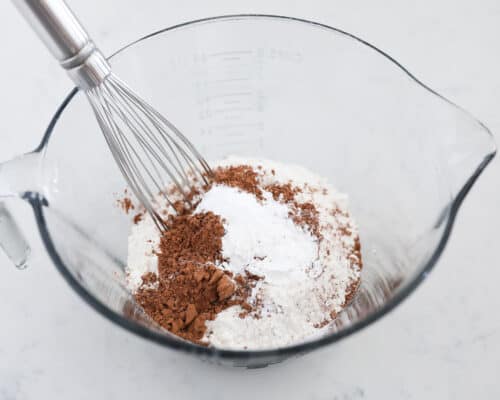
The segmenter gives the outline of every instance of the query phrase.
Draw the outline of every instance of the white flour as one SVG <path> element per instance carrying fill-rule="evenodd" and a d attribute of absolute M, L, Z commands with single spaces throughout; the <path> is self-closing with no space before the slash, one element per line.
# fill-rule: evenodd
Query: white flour
<path fill-rule="evenodd" d="M 357 229 L 347 212 L 347 197 L 337 191 L 322 178 L 299 166 L 287 165 L 265 160 L 256 160 L 231 157 L 212 166 L 249 165 L 259 172 L 261 186 L 291 183 L 302 190 L 294 198 L 300 202 L 310 202 L 315 205 L 319 215 L 319 228 L 323 237 L 321 242 L 307 230 L 296 225 L 289 217 L 289 206 L 273 200 L 272 195 L 264 191 L 264 201 L 258 201 L 254 195 L 227 186 L 215 185 L 205 194 L 195 212 L 211 211 L 223 218 L 226 232 L 222 239 L 223 257 L 229 260 L 219 266 L 239 274 L 245 270 L 264 277 L 253 290 L 251 302 L 258 298 L 262 303 L 261 318 L 238 317 L 243 310 L 238 306 L 231 307 L 218 314 L 215 320 L 206 322 L 207 330 L 204 339 L 216 347 L 238 349 L 258 349 L 282 347 L 309 339 L 323 333 L 323 329 L 315 327 L 331 320 L 330 314 L 340 311 L 345 303 L 349 288 L 360 279 L 360 261 L 352 254 L 357 237 Z M 141 283 L 141 276 L 147 272 L 157 272 L 157 259 L 154 252 L 159 242 L 159 236 L 150 218 L 146 217 L 133 227 L 129 240 L 128 272 L 130 289 L 135 292 Z M 346 236 L 345 229 L 351 233 Z"/>
<path fill-rule="evenodd" d="M 158 259 L 154 252 L 157 250 L 160 242 L 160 236 L 155 224 L 149 215 L 145 215 L 139 223 L 132 225 L 130 234 L 128 240 L 128 249 L 127 266 L 126 270 L 128 287 L 131 292 L 136 292 L 142 283 L 142 276 L 149 272 L 157 273 L 158 269 Z"/>

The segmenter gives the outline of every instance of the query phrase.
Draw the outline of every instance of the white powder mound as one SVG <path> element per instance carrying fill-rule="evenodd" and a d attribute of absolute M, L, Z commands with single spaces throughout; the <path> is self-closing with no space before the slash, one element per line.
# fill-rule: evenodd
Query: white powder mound
<path fill-rule="evenodd" d="M 231 157 L 216 163 L 212 163 L 212 167 L 248 165 L 258 172 L 260 186 L 290 183 L 301 190 L 295 197 L 296 202 L 313 203 L 318 213 L 321 241 L 305 228 L 298 226 L 289 217 L 290 206 L 274 200 L 269 192 L 263 191 L 264 198 L 261 202 L 253 195 L 227 186 L 215 185 L 203 196 L 195 212 L 212 211 L 223 219 L 225 234 L 222 239 L 223 258 L 228 260 L 219 266 L 238 274 L 245 270 L 264 277 L 253 290 L 249 303 L 261 303 L 260 318 L 254 318 L 251 314 L 241 319 L 239 315 L 243 310 L 240 306 L 233 306 L 219 313 L 214 321 L 206 321 L 207 329 L 204 339 L 214 347 L 233 349 L 261 349 L 282 347 L 304 341 L 323 334 L 325 328 L 318 328 L 344 307 L 348 293 L 360 279 L 361 261 L 353 254 L 358 236 L 356 227 L 348 213 L 347 196 L 336 191 L 326 180 L 299 166 L 287 165 L 271 161 Z M 132 230 L 129 240 L 128 273 L 130 290 L 136 291 L 141 283 L 141 276 L 147 272 L 157 272 L 157 257 L 153 254 L 159 243 L 159 235 L 149 217 L 145 216 Z"/>
<path fill-rule="evenodd" d="M 254 274 L 266 277 L 267 282 L 281 282 L 286 286 L 290 280 L 300 280 L 306 278 L 305 267 L 312 267 L 317 257 L 318 251 L 316 240 L 310 233 L 300 228 L 288 217 L 289 207 L 273 200 L 270 193 L 266 193 L 267 197 L 264 203 L 259 202 L 255 196 L 231 187 L 216 185 L 207 192 L 197 207 L 195 213 L 206 212 L 210 211 L 220 216 L 224 221 L 225 233 L 222 239 L 223 257 L 230 260 L 228 264 L 223 266 L 236 274 L 243 274 L 245 269 Z"/>

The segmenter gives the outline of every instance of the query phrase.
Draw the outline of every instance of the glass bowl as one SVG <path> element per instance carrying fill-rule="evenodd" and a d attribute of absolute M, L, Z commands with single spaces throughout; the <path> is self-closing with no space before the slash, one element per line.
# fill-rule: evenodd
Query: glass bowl
<path fill-rule="evenodd" d="M 180 128 L 210 161 L 233 155 L 263 158 L 302 165 L 329 179 L 332 184 L 350 196 L 351 211 L 360 228 L 363 260 L 362 285 L 351 303 L 333 322 L 327 335 L 305 343 L 262 351 L 237 351 L 199 346 L 183 341 L 155 326 L 136 304 L 125 286 L 125 267 L 130 218 L 115 204 L 126 188 L 83 94 L 74 89 L 58 108 L 37 150 L 0 165 L 0 195 L 17 196 L 31 202 L 42 239 L 52 260 L 72 288 L 97 311 L 120 326 L 154 342 L 221 363 L 251 367 L 263 366 L 330 344 L 370 324 L 395 307 L 417 287 L 437 261 L 447 241 L 462 200 L 496 152 L 490 132 L 481 122 L 419 81 L 390 56 L 356 36 L 328 26 L 296 18 L 262 15 L 231 15 L 194 21 L 158 31 L 126 46 L 110 58 L 116 73 Z M 0 242 L 18 266 L 24 265 L 27 246 L 7 210 L 0 206 Z"/>

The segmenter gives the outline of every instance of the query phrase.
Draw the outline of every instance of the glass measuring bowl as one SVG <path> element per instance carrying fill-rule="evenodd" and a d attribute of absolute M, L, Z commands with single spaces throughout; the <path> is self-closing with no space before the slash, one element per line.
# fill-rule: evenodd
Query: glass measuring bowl
<path fill-rule="evenodd" d="M 83 94 L 73 90 L 58 109 L 36 151 L 0 165 L 0 196 L 18 196 L 31 203 L 42 239 L 54 263 L 70 285 L 96 310 L 122 327 L 158 343 L 231 365 L 252 367 L 266 365 L 324 346 L 356 331 L 384 315 L 415 289 L 435 264 L 446 243 L 462 200 L 496 151 L 490 132 L 482 123 L 417 80 L 391 57 L 363 40 L 340 30 L 308 21 L 278 16 L 242 15 L 203 19 L 156 32 L 126 46 L 110 59 L 117 73 L 184 132 L 210 161 L 234 154 L 300 164 L 325 177 L 343 192 L 349 193 L 352 214 L 359 224 L 364 266 L 360 290 L 345 311 L 331 324 L 328 336 L 284 348 L 259 351 L 235 351 L 192 345 L 160 329 L 143 314 L 125 287 L 125 265 L 130 219 L 115 203 L 126 188 Z M 28 247 L 7 210 L 0 205 L 0 242 L 17 265 L 24 265 Z"/>

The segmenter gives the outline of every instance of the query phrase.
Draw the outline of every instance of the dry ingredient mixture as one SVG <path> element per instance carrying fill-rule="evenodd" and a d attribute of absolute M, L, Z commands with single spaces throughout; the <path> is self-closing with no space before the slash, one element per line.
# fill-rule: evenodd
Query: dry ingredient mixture
<path fill-rule="evenodd" d="M 215 164 L 213 179 L 209 185 L 192 189 L 188 205 L 174 188 L 168 188 L 169 198 L 174 199 L 174 206 L 162 207 L 169 230 L 161 235 L 147 214 L 136 213 L 129 240 L 128 267 L 128 284 L 137 301 L 156 322 L 174 334 L 198 344 L 235 349 L 261 349 L 287 346 L 323 334 L 327 325 L 349 301 L 359 284 L 362 263 L 357 228 L 347 210 L 347 197 L 337 191 L 322 178 L 301 167 L 264 160 L 255 160 L 232 157 Z M 127 209 L 134 209 L 128 202 Z"/>

